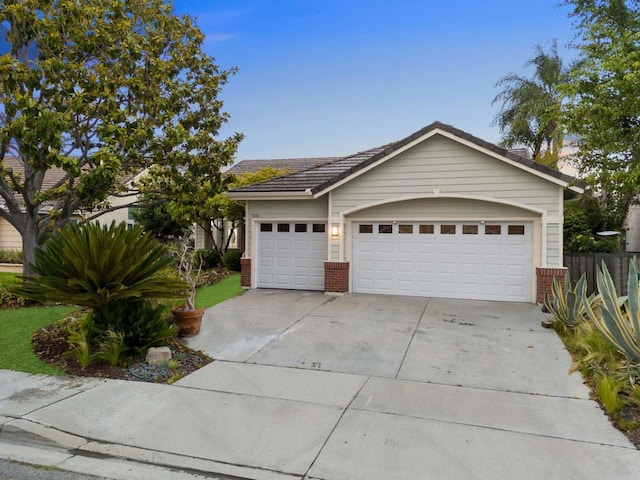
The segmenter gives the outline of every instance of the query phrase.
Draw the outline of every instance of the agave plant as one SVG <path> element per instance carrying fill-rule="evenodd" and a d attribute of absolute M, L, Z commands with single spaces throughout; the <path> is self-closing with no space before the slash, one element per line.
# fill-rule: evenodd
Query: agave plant
<path fill-rule="evenodd" d="M 634 362 L 640 362 L 640 305 L 638 271 L 636 258 L 634 257 L 630 265 L 628 279 L 628 296 L 619 298 L 612 277 L 603 261 L 602 268 L 597 275 L 597 283 L 602 303 L 600 309 L 595 311 L 587 301 L 582 301 L 588 317 L 602 334 L 616 347 L 618 351 Z"/>
<path fill-rule="evenodd" d="M 84 306 L 98 311 L 110 304 L 142 299 L 174 297 L 186 288 L 185 283 L 176 278 L 157 274 L 173 261 L 166 248 L 138 227 L 128 230 L 126 223 L 103 226 L 97 224 L 88 224 L 81 227 L 75 224 L 69 224 L 57 235 L 50 238 L 44 248 L 37 249 L 32 269 L 38 276 L 22 276 L 23 282 L 11 289 L 20 295 L 40 301 L 49 301 Z"/>
<path fill-rule="evenodd" d="M 565 275 L 563 284 L 561 284 L 557 277 L 553 278 L 551 289 L 551 297 L 547 294 L 545 294 L 544 304 L 547 310 L 551 313 L 553 318 L 569 327 L 573 327 L 585 319 L 586 312 L 584 306 L 584 301 L 586 297 L 586 288 L 587 290 L 586 276 L 583 274 L 576 283 L 571 282 L 568 274 Z M 592 306 L 596 300 L 595 296 L 590 296 L 588 301 Z"/>

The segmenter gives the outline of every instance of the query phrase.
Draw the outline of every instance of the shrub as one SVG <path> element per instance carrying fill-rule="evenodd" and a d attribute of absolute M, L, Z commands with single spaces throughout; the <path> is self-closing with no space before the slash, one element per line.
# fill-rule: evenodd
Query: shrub
<path fill-rule="evenodd" d="M 640 362 L 640 302 L 638 272 L 636 256 L 635 255 L 629 267 L 628 282 L 628 296 L 619 298 L 613 281 L 604 262 L 597 275 L 597 283 L 602 301 L 601 307 L 594 310 L 585 299 L 583 303 L 588 317 L 605 337 L 615 346 L 618 351 L 634 362 Z"/>
<path fill-rule="evenodd" d="M 197 262 L 201 264 L 203 269 L 210 269 L 215 268 L 219 266 L 221 262 L 221 257 L 220 253 L 216 250 L 209 250 L 201 249 L 196 252 L 196 256 Z"/>
<path fill-rule="evenodd" d="M 22 251 L 14 250 L 4 250 L 0 249 L 0 263 L 21 264 L 23 256 Z"/>
<path fill-rule="evenodd" d="M 89 307 L 93 311 L 70 331 L 68 339 L 72 355 L 77 358 L 81 366 L 87 366 L 96 358 L 105 360 L 110 363 L 125 364 L 131 356 L 141 353 L 149 346 L 158 346 L 175 334 L 175 328 L 167 323 L 165 306 L 155 306 L 146 299 L 173 297 L 187 286 L 183 282 L 165 273 L 165 268 L 174 262 L 166 249 L 138 227 L 128 230 L 125 223 L 107 226 L 91 224 L 80 227 L 71 223 L 56 236 L 51 237 L 44 247 L 36 250 L 33 270 L 40 276 L 25 276 L 22 284 L 11 285 L 11 289 L 21 295 L 41 301 L 52 301 Z"/>
<path fill-rule="evenodd" d="M 40 276 L 25 276 L 22 283 L 10 288 L 17 294 L 40 301 L 50 301 L 83 306 L 98 310 L 109 304 L 149 298 L 163 298 L 176 296 L 177 292 L 185 288 L 185 284 L 178 279 L 157 274 L 174 260 L 167 254 L 167 249 L 138 227 L 128 230 L 126 223 L 112 224 L 108 227 L 90 223 L 81 227 L 70 223 L 56 236 L 51 237 L 44 247 L 36 250 L 32 269 Z"/>
<path fill-rule="evenodd" d="M 155 305 L 143 300 L 144 301 L 124 302 L 115 303 L 106 308 L 92 313 L 90 330 L 92 346 L 104 341 L 104 335 L 110 331 L 122 335 L 125 348 L 123 354 L 131 355 L 143 353 L 149 347 L 165 345 L 168 339 L 176 334 L 177 328 L 167 322 L 168 315 L 166 305 Z"/>
<path fill-rule="evenodd" d="M 223 255 L 223 260 L 224 266 L 230 270 L 234 271 L 239 272 L 241 271 L 241 267 L 240 260 L 242 256 L 242 252 L 237 249 L 230 249 Z"/>
<path fill-rule="evenodd" d="M 586 313 L 583 304 L 584 299 L 586 295 L 586 277 L 584 273 L 576 283 L 571 282 L 567 273 L 564 278 L 563 286 L 560 282 L 557 277 L 553 278 L 551 289 L 552 297 L 545 293 L 544 304 L 547 309 L 552 315 L 553 319 L 569 327 L 573 327 L 584 319 Z M 596 301 L 595 298 L 590 301 Z"/>
<path fill-rule="evenodd" d="M 623 398 L 621 398 L 619 394 L 622 388 L 623 383 L 610 377 L 609 375 L 601 374 L 596 379 L 596 391 L 603 405 L 606 412 L 610 414 L 617 412 L 624 407 L 626 403 Z"/>

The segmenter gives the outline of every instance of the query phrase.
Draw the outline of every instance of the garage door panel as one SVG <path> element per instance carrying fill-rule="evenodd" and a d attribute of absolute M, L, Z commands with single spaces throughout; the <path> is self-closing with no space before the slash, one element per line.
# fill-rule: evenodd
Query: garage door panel
<path fill-rule="evenodd" d="M 306 226 L 306 232 L 296 232 L 294 224 L 289 224 L 289 231 L 278 231 L 275 227 L 270 231 L 258 230 L 257 235 L 258 255 L 256 279 L 258 288 L 273 288 L 315 290 L 324 290 L 324 263 L 327 258 L 327 237 L 325 232 L 313 232 L 313 225 L 310 221 Z M 304 222 L 295 222 L 299 224 Z"/>
<path fill-rule="evenodd" d="M 520 222 L 510 231 L 520 233 L 524 224 L 524 235 L 507 234 L 511 222 L 499 222 L 501 234 L 495 235 L 485 235 L 485 229 L 478 222 L 428 222 L 432 228 L 420 230 L 420 222 L 415 222 L 403 229 L 414 233 L 400 234 L 396 226 L 391 234 L 379 234 L 378 223 L 373 223 L 373 234 L 360 235 L 357 223 L 353 229 L 353 291 L 363 293 L 392 293 L 410 295 L 478 299 L 531 301 L 533 263 L 532 222 Z M 442 234 L 443 230 L 451 232 L 455 230 L 456 234 Z"/>
<path fill-rule="evenodd" d="M 436 246 L 435 242 L 429 241 L 430 242 L 425 242 L 419 241 L 417 244 L 417 252 L 420 254 L 426 254 L 433 255 L 436 251 Z"/>

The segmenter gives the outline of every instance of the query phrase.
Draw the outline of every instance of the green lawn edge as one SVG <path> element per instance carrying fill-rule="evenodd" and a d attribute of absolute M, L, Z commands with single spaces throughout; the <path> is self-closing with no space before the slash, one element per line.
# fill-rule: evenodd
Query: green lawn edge
<path fill-rule="evenodd" d="M 6 369 L 35 374 L 65 375 L 64 371 L 40 361 L 33 351 L 32 336 L 37 330 L 65 317 L 72 313 L 78 307 L 62 306 L 51 306 L 47 307 L 35 307 L 0 310 L 0 369 Z"/>
<path fill-rule="evenodd" d="M 197 289 L 196 296 L 196 308 L 208 308 L 245 292 L 240 283 L 241 277 L 240 273 L 235 273 L 225 277 L 214 284 L 201 287 Z"/>
<path fill-rule="evenodd" d="M 64 371 L 40 361 L 33 351 L 32 336 L 36 331 L 70 315 L 78 307 L 66 306 L 42 306 L 40 307 L 16 308 L 0 310 L 0 369 L 4 369 L 36 374 L 65 375 Z M 240 273 L 234 273 L 213 284 L 198 288 L 196 296 L 196 304 L 198 308 L 207 308 L 240 294 L 244 291 L 240 284 Z"/>

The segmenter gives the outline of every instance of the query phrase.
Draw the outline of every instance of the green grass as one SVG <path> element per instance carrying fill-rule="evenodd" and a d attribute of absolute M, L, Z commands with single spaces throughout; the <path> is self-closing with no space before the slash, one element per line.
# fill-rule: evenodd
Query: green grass
<path fill-rule="evenodd" d="M 17 274 L 14 273 L 0 272 L 0 286 L 4 286 L 17 282 Z"/>
<path fill-rule="evenodd" d="M 46 307 L 16 308 L 0 310 L 0 369 L 7 369 L 32 373 L 63 375 L 63 371 L 41 362 L 33 352 L 31 337 L 37 330 L 67 316 L 78 308 L 65 306 L 48 306 Z M 243 290 L 240 285 L 240 274 L 232 274 L 212 285 L 206 286 L 198 289 L 196 297 L 196 303 L 198 307 L 209 307 L 240 294 Z M 15 279 L 15 274 L 0 273 L 0 286 Z"/>
<path fill-rule="evenodd" d="M 212 285 L 205 286 L 197 289 L 196 296 L 196 308 L 207 308 L 222 302 L 243 292 L 243 290 L 240 284 L 240 273 L 236 273 L 228 276 Z"/>
<path fill-rule="evenodd" d="M 0 369 L 7 369 L 31 373 L 53 374 L 60 375 L 65 374 L 61 370 L 41 362 L 34 353 L 30 337 L 40 328 L 48 325 L 68 315 L 76 309 L 76 307 L 55 306 L 53 307 L 37 307 L 0 310 Z"/>

